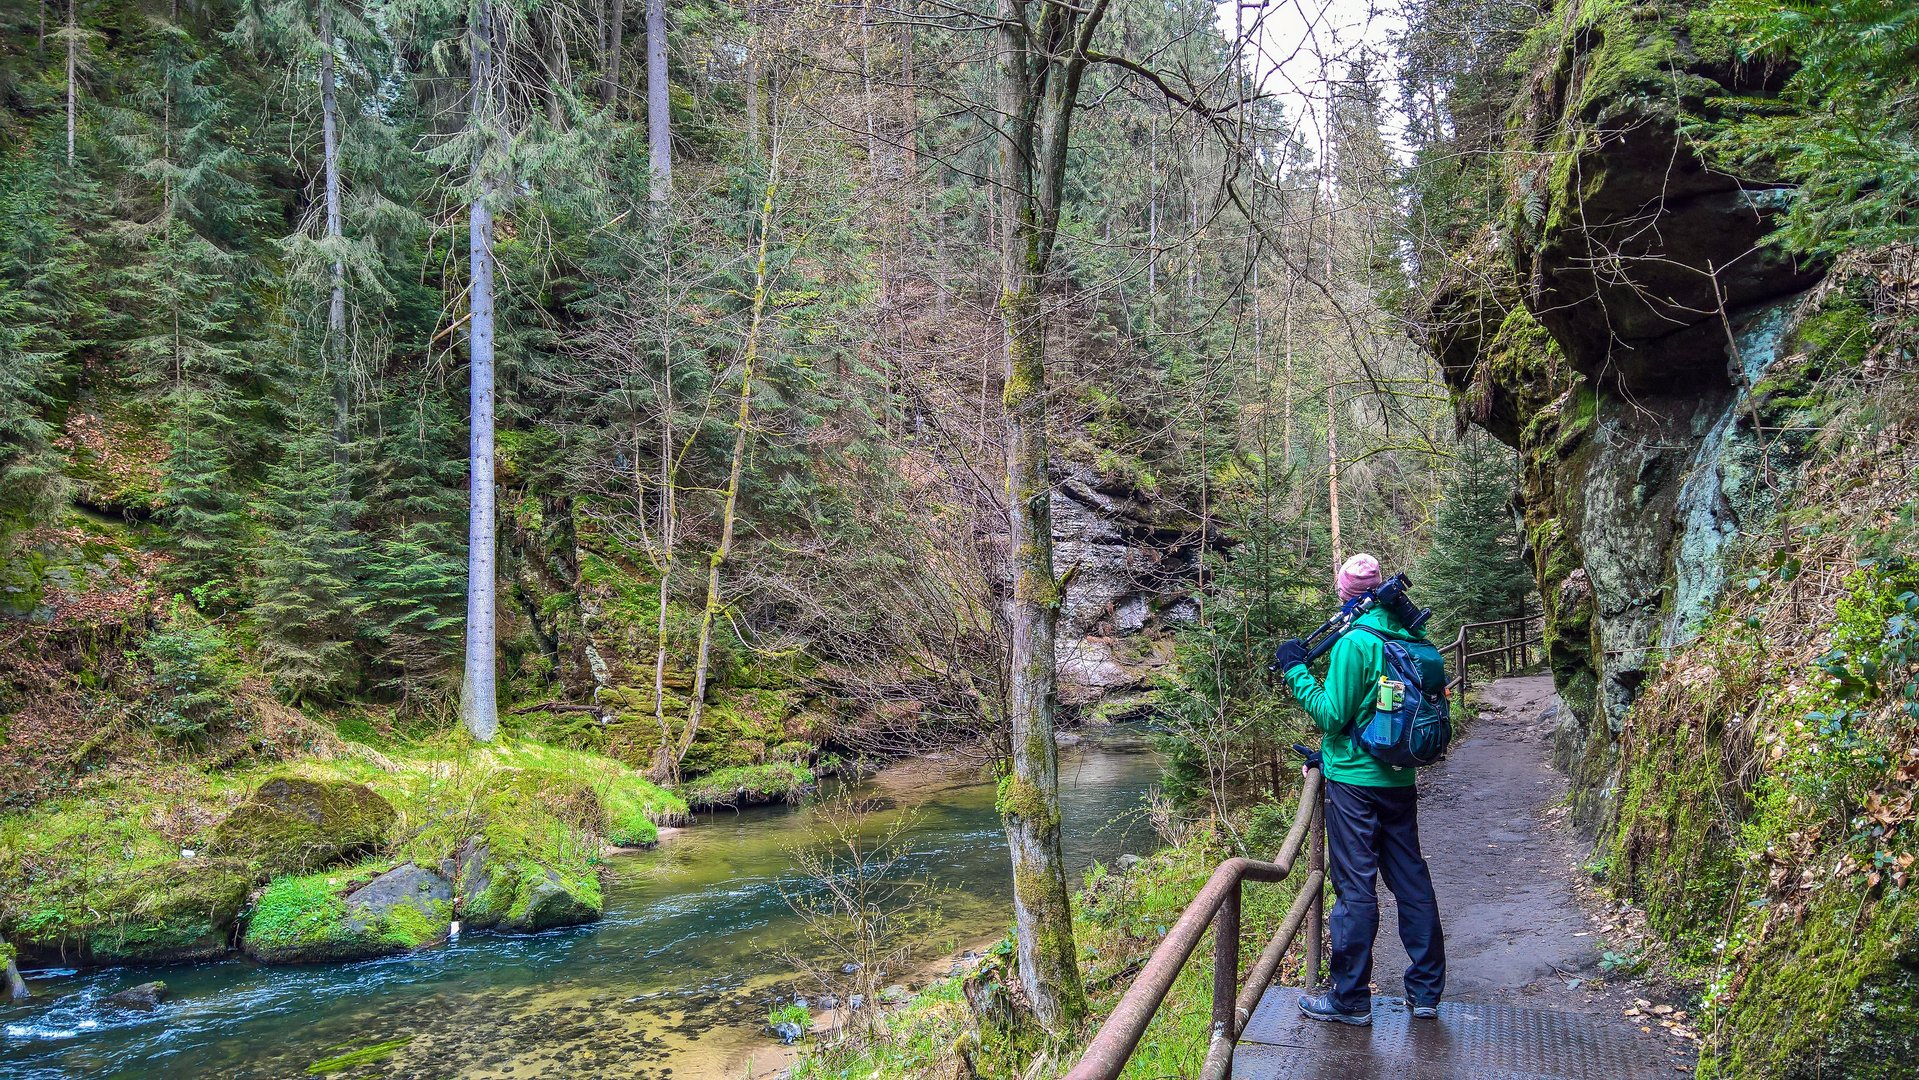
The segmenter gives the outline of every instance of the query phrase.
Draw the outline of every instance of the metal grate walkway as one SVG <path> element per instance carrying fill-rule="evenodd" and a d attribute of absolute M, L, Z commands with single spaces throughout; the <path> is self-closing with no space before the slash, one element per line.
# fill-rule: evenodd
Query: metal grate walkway
<path fill-rule="evenodd" d="M 1234 1056 L 1232 1076 L 1238 1080 L 1559 1080 L 1668 1080 L 1681 1074 L 1620 1022 L 1570 1013 L 1493 1004 L 1443 1003 L 1438 1021 L 1413 1021 L 1409 1009 L 1398 999 L 1378 999 L 1370 1029 L 1303 1019 L 1297 1008 L 1299 988 L 1275 987 L 1264 995 L 1246 1027 Z"/>

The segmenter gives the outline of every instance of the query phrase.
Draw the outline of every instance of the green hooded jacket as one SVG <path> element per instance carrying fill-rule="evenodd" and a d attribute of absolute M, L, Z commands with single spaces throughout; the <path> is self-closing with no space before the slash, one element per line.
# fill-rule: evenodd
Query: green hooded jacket
<path fill-rule="evenodd" d="M 1378 680 L 1384 670 L 1383 647 L 1378 637 L 1355 629 L 1344 634 L 1330 649 L 1328 673 L 1323 687 L 1304 664 L 1294 666 L 1285 673 L 1294 695 L 1322 735 L 1322 771 L 1328 780 L 1368 787 L 1400 787 L 1414 785 L 1416 769 L 1396 769 L 1377 760 L 1352 740 L 1356 720 L 1373 707 Z M 1387 612 L 1377 607 L 1359 618 L 1354 625 L 1368 627 L 1388 636 L 1405 640 L 1420 640 L 1423 635 L 1409 632 Z"/>

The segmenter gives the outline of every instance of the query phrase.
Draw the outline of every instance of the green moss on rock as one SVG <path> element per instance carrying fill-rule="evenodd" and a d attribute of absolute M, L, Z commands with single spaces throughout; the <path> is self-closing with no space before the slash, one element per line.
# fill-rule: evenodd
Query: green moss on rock
<path fill-rule="evenodd" d="M 798 801 L 814 788 L 818 779 L 810 768 L 794 761 L 776 761 L 763 764 L 725 768 L 691 780 L 682 785 L 681 793 L 688 805 L 696 809 Z"/>
<path fill-rule="evenodd" d="M 391 803 L 367 786 L 345 781 L 317 780 L 300 777 L 280 777 L 263 782 L 250 799 L 219 824 L 212 837 L 216 853 L 242 860 L 266 876 L 310 871 L 383 846 L 397 815 Z"/>
<path fill-rule="evenodd" d="M 438 874 L 409 863 L 382 873 L 377 865 L 336 872 L 284 877 L 274 880 L 260 896 L 249 919 L 242 944 L 248 954 L 265 963 L 301 963 L 361 959 L 413 950 L 446 939 L 452 917 L 453 897 L 450 883 Z"/>
<path fill-rule="evenodd" d="M 1698 1076 L 1712 1080 L 1762 1076 L 1801 1080 L 1836 1077 L 1852 1080 L 1889 1080 L 1912 1076 L 1913 1063 L 1919 1060 L 1919 947 L 1914 928 L 1919 922 L 1919 905 L 1910 894 L 1895 902 L 1876 895 L 1856 880 L 1821 882 L 1814 900 L 1801 913 L 1769 913 L 1742 952 L 1738 973 L 1718 997 L 1718 1020 L 1702 1054 Z"/>

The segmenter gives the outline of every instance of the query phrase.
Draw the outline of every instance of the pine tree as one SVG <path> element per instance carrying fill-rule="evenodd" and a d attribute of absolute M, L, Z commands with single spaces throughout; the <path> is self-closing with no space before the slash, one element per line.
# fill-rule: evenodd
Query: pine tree
<path fill-rule="evenodd" d="M 1461 624 L 1522 616 L 1535 586 L 1524 559 L 1511 507 L 1515 479 L 1513 454 L 1489 436 L 1476 430 L 1463 440 L 1449 470 L 1442 499 L 1437 510 L 1432 546 L 1415 574 L 1419 602 L 1434 609 L 1433 637 L 1449 636 Z"/>
<path fill-rule="evenodd" d="M 392 414 L 382 417 L 384 434 L 371 445 L 372 483 L 366 503 L 369 535 L 361 578 L 364 620 L 374 674 L 371 689 L 396 701 L 404 712 L 436 711 L 449 694 L 460 655 L 460 631 L 466 583 L 462 528 L 465 516 L 459 484 L 464 465 L 458 419 L 444 401 L 412 385 L 420 395 L 416 403 L 394 394 Z"/>
<path fill-rule="evenodd" d="M 243 458 L 243 427 L 253 409 L 254 373 L 240 345 L 254 263 L 243 253 L 254 205 L 251 191 L 237 175 L 244 162 L 222 138 L 223 99 L 216 89 L 218 66 L 200 48 L 177 11 L 156 26 L 150 80 L 137 83 L 128 104 L 108 111 L 111 145 L 145 189 L 132 192 L 123 213 L 130 220 L 122 237 L 127 257 L 115 295 L 134 382 L 162 400 L 168 412 L 165 511 L 174 560 L 168 576 L 204 605 L 230 606 L 240 599 L 245 522 L 242 478 L 234 466 Z"/>
<path fill-rule="evenodd" d="M 364 604 L 354 576 L 365 549 L 353 521 L 359 509 L 350 492 L 346 466 L 338 454 L 319 399 L 311 401 L 298 414 L 302 421 L 279 462 L 268 474 L 264 492 L 266 536 L 259 557 L 250 615 L 257 628 L 262 656 L 280 691 L 293 703 L 335 697 L 355 686 L 355 646 Z"/>

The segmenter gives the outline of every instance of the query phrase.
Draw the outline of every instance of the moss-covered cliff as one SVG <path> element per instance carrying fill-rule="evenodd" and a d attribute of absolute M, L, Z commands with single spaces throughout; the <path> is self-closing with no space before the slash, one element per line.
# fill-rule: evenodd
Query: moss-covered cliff
<path fill-rule="evenodd" d="M 1911 1061 L 1915 979 L 1909 829 L 1914 763 L 1910 633 L 1915 479 L 1910 398 L 1911 253 L 1858 253 L 1830 266 L 1796 260 L 1765 240 L 1793 192 L 1760 176 L 1732 176 L 1701 159 L 1695 133 L 1727 97 L 1771 94 L 1779 71 L 1741 63 L 1700 3 L 1566 0 L 1536 27 L 1516 61 L 1525 72 L 1491 181 L 1504 212 L 1453 251 L 1429 298 L 1427 337 L 1462 415 L 1520 450 L 1525 468 L 1519 510 L 1546 611 L 1548 655 L 1563 699 L 1558 761 L 1576 777 L 1576 818 L 1599 837 L 1596 862 L 1703 975 L 1714 1024 L 1701 1075 L 1892 1076 Z"/>

